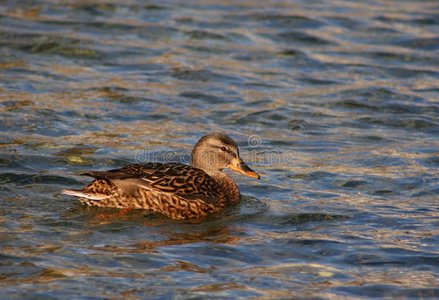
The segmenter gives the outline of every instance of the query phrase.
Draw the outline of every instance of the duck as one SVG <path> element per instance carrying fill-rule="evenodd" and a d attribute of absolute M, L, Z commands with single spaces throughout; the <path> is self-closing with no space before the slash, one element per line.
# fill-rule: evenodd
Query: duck
<path fill-rule="evenodd" d="M 65 189 L 61 193 L 77 197 L 82 204 L 88 206 L 107 207 L 123 209 L 141 209 L 161 214 L 171 219 L 178 220 L 202 218 L 239 203 L 241 196 L 238 186 L 224 170 L 229 169 L 251 178 L 260 179 L 260 176 L 245 163 L 240 156 L 237 144 L 231 137 L 221 132 L 212 132 L 201 137 L 194 147 L 191 154 L 191 164 L 151 162 L 142 164 L 133 164 L 107 171 L 90 171 L 80 174 L 95 179 L 83 189 Z"/>

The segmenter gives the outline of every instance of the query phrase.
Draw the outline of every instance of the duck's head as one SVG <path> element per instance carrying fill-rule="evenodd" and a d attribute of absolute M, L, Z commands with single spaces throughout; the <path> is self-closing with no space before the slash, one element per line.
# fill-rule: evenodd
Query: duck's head
<path fill-rule="evenodd" d="M 239 150 L 237 145 L 233 139 L 223 133 L 217 132 L 213 132 L 202 137 L 195 146 L 192 152 L 192 165 L 206 172 L 207 174 L 212 175 L 223 170 L 223 169 L 227 168 L 242 174 L 246 176 L 259 179 L 261 177 L 255 172 L 249 168 L 239 155 Z"/>

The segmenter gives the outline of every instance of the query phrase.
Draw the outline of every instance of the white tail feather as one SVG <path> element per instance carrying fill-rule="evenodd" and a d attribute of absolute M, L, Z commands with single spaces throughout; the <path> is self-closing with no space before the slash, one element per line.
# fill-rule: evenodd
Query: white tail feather
<path fill-rule="evenodd" d="M 100 195 L 87 193 L 79 190 L 72 190 L 66 189 L 61 192 L 64 194 L 69 195 L 77 197 L 84 198 L 92 200 L 102 200 L 108 198 L 108 196 L 104 195 Z"/>

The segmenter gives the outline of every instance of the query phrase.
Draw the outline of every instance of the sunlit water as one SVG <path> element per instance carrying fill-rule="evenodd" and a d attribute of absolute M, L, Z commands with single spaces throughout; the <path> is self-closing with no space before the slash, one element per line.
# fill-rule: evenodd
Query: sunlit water
<path fill-rule="evenodd" d="M 439 2 L 433 1 L 151 1 L 2 1 L 0 5 L 0 298 L 55 299 L 207 298 L 310 298 L 439 297 L 439 223 L 438 184 L 439 150 Z M 65 188 L 80 188 L 89 180 L 76 175 L 87 169 L 105 170 L 148 160 L 188 162 L 191 148 L 200 136 L 212 130 L 222 130 L 238 140 L 244 158 L 263 178 L 259 181 L 234 175 L 243 195 L 241 204 L 201 223 L 172 221 L 137 210 L 121 216 L 117 210 L 82 207 L 78 201 L 59 192 Z"/>

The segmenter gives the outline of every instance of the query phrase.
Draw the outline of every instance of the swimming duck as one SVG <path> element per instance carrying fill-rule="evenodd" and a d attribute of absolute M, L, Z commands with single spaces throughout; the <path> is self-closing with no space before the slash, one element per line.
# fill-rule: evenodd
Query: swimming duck
<path fill-rule="evenodd" d="M 202 137 L 193 148 L 191 166 L 179 163 L 159 163 L 133 164 L 117 169 L 106 171 L 91 171 L 80 174 L 95 178 L 90 184 L 81 190 L 66 189 L 62 193 L 78 197 L 81 202 L 88 206 L 143 209 L 162 214 L 172 219 L 190 219 L 203 217 L 222 210 L 226 207 L 238 203 L 240 199 L 240 192 L 236 184 L 223 170 L 227 168 L 242 174 L 246 176 L 259 179 L 259 175 L 248 167 L 246 163 L 240 158 L 238 146 L 233 139 L 223 133 L 213 132 Z"/>

